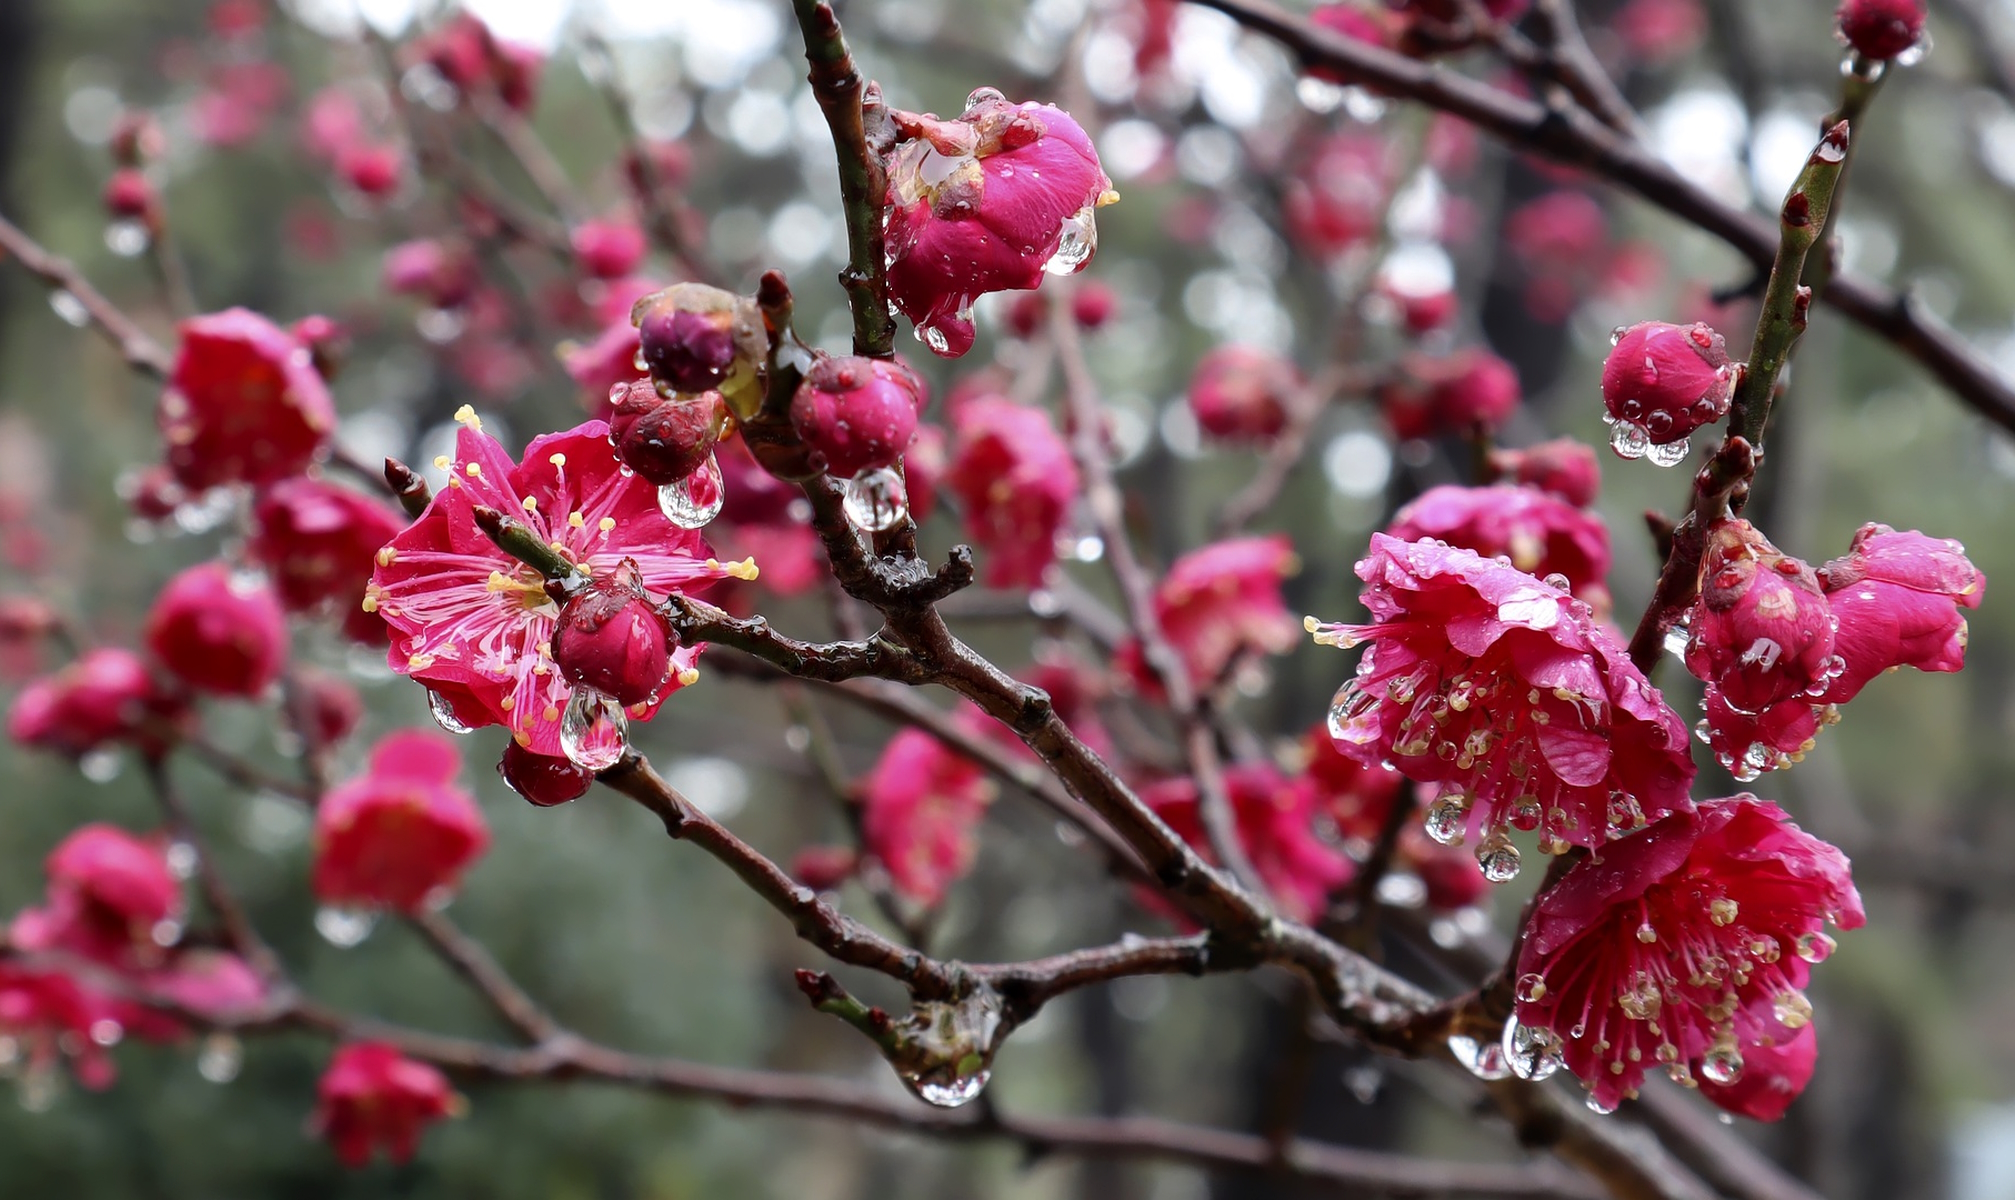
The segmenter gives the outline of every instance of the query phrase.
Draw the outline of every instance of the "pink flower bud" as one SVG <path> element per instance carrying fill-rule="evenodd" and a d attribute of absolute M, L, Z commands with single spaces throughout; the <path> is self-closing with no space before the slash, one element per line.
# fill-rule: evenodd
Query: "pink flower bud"
<path fill-rule="evenodd" d="M 944 481 L 960 501 L 968 535 L 986 552 L 986 582 L 993 587 L 1036 587 L 1056 556 L 1056 537 L 1068 519 L 1079 490 L 1079 475 L 1069 449 L 1045 411 L 989 395 L 968 400 L 954 409 L 954 449 Z"/>
<path fill-rule="evenodd" d="M 1924 0 L 1844 0 L 1837 12 L 1838 33 L 1842 40 L 1864 58 L 1876 61 L 1887 61 L 1895 58 L 1917 45 L 1922 36 L 1926 15 Z"/>
<path fill-rule="evenodd" d="M 1164 635 L 1176 651 L 1194 688 L 1201 690 L 1217 685 L 1241 654 L 1282 654 L 1297 642 L 1296 620 L 1289 614 L 1281 591 L 1284 581 L 1299 570 L 1299 561 L 1285 535 L 1231 539 L 1207 545 L 1177 558 L 1154 592 L 1154 607 Z M 1123 646 L 1118 663 L 1144 691 L 1155 695 L 1162 688 L 1158 674 L 1144 659 L 1137 641 Z"/>
<path fill-rule="evenodd" d="M 630 317 L 638 332 L 640 358 L 661 390 L 685 394 L 753 387 L 756 369 L 766 351 L 761 317 L 752 300 L 704 285 L 680 284 L 637 300 Z"/>
<path fill-rule="evenodd" d="M 1188 401 L 1199 427 L 1211 437 L 1230 442 L 1268 442 L 1279 435 L 1287 422 L 1288 410 L 1305 383 L 1299 371 L 1285 358 L 1248 346 L 1229 344 L 1212 349 L 1198 364 L 1189 384 Z"/>
<path fill-rule="evenodd" d="M 1747 521 L 1729 518 L 1709 529 L 1700 599 L 1691 612 L 1691 635 L 1686 654 L 1687 668 L 1699 678 L 1715 685 L 1731 707 L 1746 713 L 1758 713 L 1773 704 L 1803 695 L 1818 696 L 1841 669 L 1834 655 L 1834 624 L 1831 608 L 1811 567 L 1781 553 Z"/>
<path fill-rule="evenodd" d="M 157 598 L 145 623 L 144 640 L 158 663 L 191 688 L 220 695 L 255 697 L 275 680 L 288 655 L 288 636 L 284 613 L 273 589 L 263 580 L 234 572 L 226 564 L 211 561 L 189 568 L 170 581 Z"/>
<path fill-rule="evenodd" d="M 1709 684 L 1703 702 L 1705 715 L 1699 727 L 1720 764 L 1740 782 L 1751 781 L 1762 773 L 1784 768 L 1801 761 L 1814 745 L 1820 729 L 1837 719 L 1837 710 L 1818 706 L 1803 696 L 1775 703 L 1755 713 L 1739 711 L 1730 705 L 1718 686 Z"/>
<path fill-rule="evenodd" d="M 1506 219 L 1504 237 L 1513 254 L 1533 273 L 1577 277 L 1600 263 L 1609 240 L 1608 221 L 1599 203 L 1585 192 L 1563 188 L 1527 202 Z"/>
<path fill-rule="evenodd" d="M 552 639 L 552 659 L 568 683 L 613 697 L 624 706 L 647 703 L 656 697 L 671 673 L 671 652 L 677 644 L 665 622 L 634 580 L 634 572 L 627 565 L 566 601 Z"/>
<path fill-rule="evenodd" d="M 718 393 L 660 395 L 649 379 L 638 379 L 611 391 L 614 405 L 609 422 L 618 457 L 648 483 L 663 485 L 684 479 L 700 468 L 714 451 L 718 433 L 727 418 Z"/>
<path fill-rule="evenodd" d="M 1402 360 L 1400 374 L 1381 391 L 1379 403 L 1396 437 L 1406 441 L 1444 435 L 1470 435 L 1476 428 L 1495 429 L 1508 419 L 1522 401 L 1522 389 L 1515 367 L 1486 349 L 1473 348 L 1439 360 L 1413 354 Z"/>
<path fill-rule="evenodd" d="M 863 851 L 886 867 L 897 891 L 926 906 L 935 906 L 972 864 L 978 851 L 977 828 L 997 789 L 981 767 L 919 729 L 905 728 L 894 736 L 870 773 L 855 786 L 861 813 Z"/>
<path fill-rule="evenodd" d="M 177 481 L 167 466 L 157 464 L 142 468 L 121 479 L 118 490 L 134 516 L 144 521 L 161 521 L 172 517 L 178 508 L 190 500 L 189 492 Z"/>
<path fill-rule="evenodd" d="M 855 874 L 859 866 L 859 856 L 852 848 L 838 845 L 816 845 L 803 848 L 791 861 L 789 872 L 794 879 L 817 891 L 830 891 L 836 889 Z"/>
<path fill-rule="evenodd" d="M 1659 322 L 1643 322 L 1624 331 L 1604 364 L 1602 390 L 1609 421 L 1618 427 L 1618 452 L 1630 456 L 1621 439 L 1625 433 L 1661 445 L 1685 442 L 1696 429 L 1721 419 L 1729 409 L 1736 377 L 1722 335 L 1703 323 L 1683 326 Z"/>
<path fill-rule="evenodd" d="M 791 403 L 792 425 L 812 455 L 813 462 L 835 478 L 846 478 L 893 464 L 907 448 L 915 434 L 922 398 L 921 385 L 914 372 L 900 362 L 853 357 L 819 359 L 805 376 Z"/>
<path fill-rule="evenodd" d="M 1110 286 L 1094 279 L 1079 284 L 1071 298 L 1071 309 L 1073 320 L 1086 331 L 1095 331 L 1103 327 L 1111 317 L 1118 304 L 1116 293 Z"/>
<path fill-rule="evenodd" d="M 384 255 L 382 270 L 384 286 L 393 293 L 419 298 L 437 308 L 454 308 L 465 302 L 474 291 L 478 281 L 477 265 L 465 245 L 435 239 L 415 239 L 391 247 Z"/>
<path fill-rule="evenodd" d="M 1269 762 L 1238 763 L 1226 769 L 1223 781 L 1236 826 L 1239 843 L 1271 895 L 1289 917 L 1306 922 L 1320 913 L 1329 894 L 1349 880 L 1355 870 L 1349 858 L 1317 837 L 1314 828 L 1317 797 L 1314 789 L 1287 779 Z M 1212 855 L 1200 814 L 1200 796 L 1194 780 L 1178 776 L 1141 789 L 1141 801 L 1206 858 Z"/>
<path fill-rule="evenodd" d="M 578 766 L 566 758 L 537 754 L 514 740 L 507 743 L 497 767 L 499 773 L 511 789 L 536 807 L 556 807 L 577 799 L 588 791 L 594 780 L 594 772 Z"/>
<path fill-rule="evenodd" d="M 1558 497 L 1577 507 L 1585 508 L 1592 505 L 1600 487 L 1600 472 L 1595 449 L 1573 438 L 1560 438 L 1519 450 L 1497 450 L 1491 452 L 1490 463 L 1495 473 Z"/>
<path fill-rule="evenodd" d="M 365 773 L 330 790 L 316 811 L 313 889 L 322 902 L 415 912 L 440 889 L 453 888 L 463 871 L 487 848 L 489 832 L 475 801 L 455 784 L 461 761 L 454 743 L 441 733 L 401 729 L 377 743 Z"/>
<path fill-rule="evenodd" d="M 363 715 L 363 701 L 358 691 L 340 676 L 315 667 L 302 667 L 294 673 L 293 682 L 298 694 L 296 701 L 318 745 L 328 747 L 339 744 L 355 730 Z"/>
<path fill-rule="evenodd" d="M 305 347 L 264 317 L 240 307 L 183 321 L 180 348 L 157 408 L 157 423 L 167 445 L 166 462 L 181 484 L 197 491 L 233 482 L 267 483 L 301 472 L 323 448 L 336 424 L 332 400 Z"/>
<path fill-rule="evenodd" d="M 17 743 L 76 757 L 111 742 L 131 736 L 148 717 L 168 718 L 176 706 L 158 687 L 137 655 L 121 648 L 103 647 L 90 651 L 61 670 L 33 681 L 17 696 L 8 714 L 7 733 Z"/>
<path fill-rule="evenodd" d="M 345 1166 L 359 1169 L 369 1163 L 375 1149 L 381 1145 L 395 1164 L 411 1160 L 425 1126 L 458 1113 L 463 1103 L 442 1074 L 432 1066 L 406 1057 L 390 1044 L 357 1041 L 338 1049 L 318 1084 L 319 1103 L 310 1124 L 328 1140 Z"/>
<path fill-rule="evenodd" d="M 617 279 L 629 275 L 643 260 L 648 247 L 643 232 L 632 223 L 610 220 L 590 220 L 582 223 L 572 232 L 571 242 L 581 269 L 591 277 L 599 279 Z"/>
<path fill-rule="evenodd" d="M 652 141 L 643 143 L 643 151 L 657 177 L 658 186 L 668 191 L 679 191 L 684 187 L 692 167 L 691 151 L 681 142 Z M 632 149 L 623 155 L 623 170 L 633 191 L 640 196 L 651 194 L 651 181 L 637 153 Z"/>
<path fill-rule="evenodd" d="M 1345 132 L 1327 136 L 1284 186 L 1283 211 L 1291 237 L 1303 250 L 1323 260 L 1332 260 L 1370 240 L 1378 231 L 1401 169 L 1391 141 L 1375 133 Z"/>
<path fill-rule="evenodd" d="M 397 193 L 404 175 L 404 155 L 397 146 L 373 145 L 357 142 L 343 147 L 337 155 L 336 169 L 346 183 L 363 196 L 372 199 L 383 199 Z"/>
<path fill-rule="evenodd" d="M 101 199 L 108 215 L 113 218 L 140 221 L 151 229 L 158 225 L 158 193 L 146 175 L 136 168 L 127 167 L 116 171 L 107 182 Z"/>
<path fill-rule="evenodd" d="M 1096 246 L 1094 209 L 1118 199 L 1087 134 L 1068 114 L 1050 105 L 1010 103 L 994 88 L 973 91 L 965 111 L 952 122 L 905 112 L 892 114 L 903 137 L 890 162 L 886 227 L 889 297 L 935 353 L 956 358 L 970 349 L 975 335 L 970 313 L 973 301 L 984 293 L 1037 288 L 1045 273 L 1072 274 L 1088 262 Z"/>
<path fill-rule="evenodd" d="M 1856 533 L 1849 555 L 1822 566 L 1818 574 L 1838 623 L 1835 647 L 1846 667 L 1821 698 L 1826 703 L 1846 703 L 1879 673 L 1904 664 L 1924 671 L 1953 672 L 1963 667 L 1969 628 L 1958 610 L 1977 608 L 1984 597 L 1985 577 L 1967 558 L 1958 542 L 1931 538 L 1915 531 L 1899 532 L 1883 525 L 1868 524 Z"/>
<path fill-rule="evenodd" d="M 407 525 L 387 507 L 353 490 L 303 477 L 283 481 L 262 492 L 252 512 L 253 532 L 248 546 L 253 556 L 265 567 L 283 604 L 292 611 L 309 611 L 330 603 L 347 613 L 361 602 L 379 551 Z"/>

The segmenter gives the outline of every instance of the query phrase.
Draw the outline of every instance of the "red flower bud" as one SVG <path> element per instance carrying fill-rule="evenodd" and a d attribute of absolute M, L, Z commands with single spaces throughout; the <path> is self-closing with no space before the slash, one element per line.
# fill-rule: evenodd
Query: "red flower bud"
<path fill-rule="evenodd" d="M 382 1144 L 393 1162 L 406 1163 L 416 1150 L 419 1136 L 427 1125 L 458 1112 L 461 1102 L 441 1073 L 432 1066 L 406 1057 L 389 1044 L 361 1042 L 343 1046 L 334 1055 L 318 1086 L 319 1103 L 311 1124 L 329 1141 L 344 1164 L 353 1168 L 367 1166 L 376 1147 Z"/>
<path fill-rule="evenodd" d="M 1600 473 L 1595 450 L 1586 444 L 1571 438 L 1560 438 L 1520 450 L 1494 450 L 1490 457 L 1491 469 L 1501 477 L 1507 477 L 1560 498 L 1577 507 L 1588 507 L 1593 503 L 1600 486 Z"/>
<path fill-rule="evenodd" d="M 301 718 L 305 719 L 318 745 L 326 747 L 339 743 L 355 730 L 363 715 L 363 701 L 356 689 L 340 676 L 312 667 L 297 669 L 293 682 L 298 694 L 295 700 Z"/>
<path fill-rule="evenodd" d="M 388 735 L 373 748 L 367 772 L 330 790 L 316 811 L 313 890 L 324 903 L 388 908 L 407 913 L 418 911 L 437 890 L 454 886 L 462 873 L 486 849 L 490 835 L 474 800 L 455 784 L 461 761 L 454 743 L 443 734 L 407 729 Z"/>
<path fill-rule="evenodd" d="M 582 270 L 591 277 L 599 279 L 617 279 L 629 275 L 643 261 L 647 248 L 643 232 L 631 223 L 609 220 L 588 220 L 575 228 L 571 236 L 572 247 Z"/>
<path fill-rule="evenodd" d="M 802 849 L 793 859 L 790 866 L 790 874 L 801 883 L 818 891 L 829 891 L 837 888 L 855 873 L 859 865 L 859 855 L 850 847 L 835 845 L 815 845 Z"/>
<path fill-rule="evenodd" d="M 651 701 L 664 685 L 671 671 L 671 651 L 678 643 L 639 585 L 627 565 L 570 599 L 562 609 L 551 642 L 554 663 L 568 683 L 610 696 L 626 707 Z"/>
<path fill-rule="evenodd" d="M 336 169 L 345 182 L 363 196 L 373 199 L 383 199 L 398 191 L 403 176 L 404 156 L 398 147 L 352 143 L 342 148 L 337 155 Z"/>
<path fill-rule="evenodd" d="M 614 407 L 609 422 L 618 458 L 649 483 L 661 485 L 685 479 L 702 466 L 714 450 L 725 415 L 718 392 L 662 397 L 649 379 L 639 379 L 611 391 Z"/>
<path fill-rule="evenodd" d="M 863 472 L 889 466 L 902 456 L 914 436 L 923 397 L 921 384 L 913 372 L 900 362 L 852 357 L 821 359 L 813 365 L 792 400 L 792 425 L 819 465 L 831 476 L 849 479 Z"/>
<path fill-rule="evenodd" d="M 293 611 L 308 611 L 332 602 L 346 611 L 359 607 L 379 551 L 406 526 L 390 509 L 353 490 L 305 477 L 282 481 L 263 492 L 253 510 L 253 532 L 248 548 L 270 574 L 283 605 Z"/>
<path fill-rule="evenodd" d="M 1686 654 L 1688 670 L 1717 687 L 1729 706 L 1744 713 L 1759 713 L 1771 705 L 1803 695 L 1817 696 L 1841 670 L 1833 655 L 1835 638 L 1832 611 L 1811 567 L 1780 552 L 1745 520 L 1721 521 L 1709 530 L 1700 600 L 1691 613 L 1691 636 Z"/>
<path fill-rule="evenodd" d="M 1837 11 L 1838 35 L 1857 53 L 1867 59 L 1885 61 L 1896 58 L 1916 45 L 1921 38 L 1926 19 L 1924 0 L 1844 0 Z"/>
<path fill-rule="evenodd" d="M 1409 356 L 1403 363 L 1401 377 L 1385 387 L 1380 403 L 1395 435 L 1404 441 L 1446 434 L 1468 434 L 1479 425 L 1492 430 L 1508 419 L 1522 399 L 1522 388 L 1515 367 L 1486 349 L 1474 348 L 1443 359 Z"/>
<path fill-rule="evenodd" d="M 1958 610 L 1977 608 L 1984 596 L 1985 579 L 1956 542 L 1870 523 L 1857 532 L 1849 554 L 1822 567 L 1818 573 L 1839 626 L 1835 646 L 1846 667 L 1821 700 L 1841 704 L 1853 698 L 1876 674 L 1905 664 L 1924 671 L 1951 672 L 1963 667 L 1968 636 L 1968 624 Z"/>
<path fill-rule="evenodd" d="M 152 229 L 158 224 L 158 194 L 150 180 L 137 168 L 126 167 L 116 171 L 107 182 L 102 197 L 107 214 L 115 219 L 133 220 L 142 222 Z"/>
<path fill-rule="evenodd" d="M 1252 347 L 1232 344 L 1213 348 L 1198 364 L 1189 384 L 1188 401 L 1199 427 L 1209 436 L 1231 442 L 1267 442 L 1278 436 L 1286 424 L 1288 407 L 1304 383 L 1299 371 L 1287 359 Z"/>
<path fill-rule="evenodd" d="M 1071 310 L 1073 318 L 1080 327 L 1088 331 L 1094 331 L 1102 327 L 1111 317 L 1117 305 L 1117 296 L 1110 286 L 1098 281 L 1086 281 L 1078 286 L 1071 299 Z"/>
<path fill-rule="evenodd" d="M 578 766 L 566 758 L 537 754 L 514 740 L 507 744 L 497 767 L 499 773 L 512 790 L 536 807 L 553 807 L 572 802 L 587 792 L 594 779 L 594 772 Z"/>
<path fill-rule="evenodd" d="M 1609 422 L 1613 426 L 1612 447 L 1626 459 L 1648 455 L 1660 465 L 1671 465 L 1684 455 L 1690 435 L 1701 426 L 1720 420 L 1729 410 L 1736 373 L 1727 355 L 1723 336 L 1704 323 L 1682 326 L 1659 322 L 1643 322 L 1622 332 L 1605 364 L 1601 385 Z M 1676 454 L 1653 449 L 1676 446 Z"/>
<path fill-rule="evenodd" d="M 438 308 L 453 308 L 465 302 L 477 286 L 477 267 L 467 248 L 459 244 L 430 239 L 416 239 L 393 246 L 385 253 L 382 269 L 385 288 L 395 294 L 418 297 Z"/>
<path fill-rule="evenodd" d="M 159 664 L 194 689 L 222 695 L 252 697 L 263 691 L 277 676 L 287 656 L 288 638 L 284 614 L 276 594 L 263 580 L 235 574 L 224 563 L 212 561 L 192 567 L 175 577 L 156 599 L 145 625 L 145 641 Z"/>
<path fill-rule="evenodd" d="M 7 733 L 15 742 L 74 757 L 81 756 L 103 745 L 132 735 L 149 716 L 167 718 L 176 708 L 160 690 L 137 655 L 118 647 L 104 647 L 90 651 L 57 673 L 34 680 L 19 694 L 8 714 Z"/>

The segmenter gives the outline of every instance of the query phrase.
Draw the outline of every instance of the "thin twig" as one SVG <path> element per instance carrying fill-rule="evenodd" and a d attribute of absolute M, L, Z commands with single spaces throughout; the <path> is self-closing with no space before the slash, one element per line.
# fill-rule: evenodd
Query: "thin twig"
<path fill-rule="evenodd" d="M 0 258 L 11 257 L 48 286 L 73 298 L 88 316 L 91 322 L 115 347 L 131 367 L 145 375 L 166 379 L 172 368 L 172 357 L 126 313 L 103 296 L 69 261 L 53 254 L 12 223 L 0 216 Z"/>

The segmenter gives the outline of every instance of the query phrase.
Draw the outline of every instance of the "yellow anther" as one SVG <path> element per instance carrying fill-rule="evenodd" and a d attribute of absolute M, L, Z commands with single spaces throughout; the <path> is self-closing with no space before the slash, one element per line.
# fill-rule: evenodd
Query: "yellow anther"
<path fill-rule="evenodd" d="M 457 423 L 461 424 L 475 432 L 482 432 L 482 423 L 472 406 L 464 404 L 455 412 L 453 418 Z"/>

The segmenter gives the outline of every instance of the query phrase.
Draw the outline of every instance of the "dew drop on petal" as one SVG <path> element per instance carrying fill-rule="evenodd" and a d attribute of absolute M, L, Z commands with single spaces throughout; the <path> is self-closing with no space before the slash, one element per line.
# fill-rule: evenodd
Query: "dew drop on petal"
<path fill-rule="evenodd" d="M 717 460 L 711 453 L 706 461 L 688 477 L 659 486 L 658 502 L 661 513 L 673 524 L 684 529 L 699 529 L 711 522 L 722 510 L 725 500 L 725 489 Z"/>
<path fill-rule="evenodd" d="M 1535 1003 L 1544 998 L 1548 990 L 1543 977 L 1536 973 L 1528 973 L 1519 977 L 1516 983 L 1516 997 L 1520 1002 Z"/>
<path fill-rule="evenodd" d="M 1609 344 L 1614 347 L 1620 344 L 1630 327 L 1623 325 L 1616 325 L 1611 331 L 1609 337 Z"/>
<path fill-rule="evenodd" d="M 331 906 L 324 906 L 316 911 L 314 922 L 318 934 L 327 942 L 340 949 L 349 949 L 361 944 L 372 932 L 377 922 L 377 915 L 369 911 Z"/>
<path fill-rule="evenodd" d="M 1668 468 L 1677 465 L 1687 457 L 1691 449 L 1691 439 L 1688 437 L 1669 442 L 1648 444 L 1643 455 L 1654 465 Z"/>
<path fill-rule="evenodd" d="M 1511 1075 L 1511 1069 L 1505 1058 L 1500 1044 L 1495 1040 L 1480 1043 L 1477 1039 L 1462 1035 L 1451 1035 L 1447 1040 L 1447 1046 L 1456 1061 L 1477 1078 L 1487 1081 L 1501 1080 Z"/>
<path fill-rule="evenodd" d="M 428 689 L 428 705 L 431 716 L 439 727 L 451 734 L 464 735 L 472 732 L 472 727 L 464 723 L 457 717 L 449 700 L 441 693 Z"/>
<path fill-rule="evenodd" d="M 1613 452 L 1626 459 L 1635 459 L 1644 457 L 1650 444 L 1648 434 L 1639 426 L 1629 421 L 1618 419 L 1612 424 L 1610 442 Z"/>
<path fill-rule="evenodd" d="M 892 468 L 885 467 L 863 472 L 846 482 L 843 489 L 843 509 L 850 523 L 865 532 L 881 532 L 893 528 L 908 514 L 908 500 L 905 482 L 901 474 Z"/>
<path fill-rule="evenodd" d="M 1504 1057 L 1512 1073 L 1520 1079 L 1536 1082 L 1548 1079 L 1563 1066 L 1558 1037 L 1546 1028 L 1525 1025 L 1514 1017 L 1507 1021 L 1502 1039 Z"/>
<path fill-rule="evenodd" d="M 1813 1011 L 1810 1001 L 1802 992 L 1793 989 L 1780 994 L 1773 1000 L 1773 1012 L 1780 1024 L 1789 1029 L 1801 1029 L 1810 1023 Z"/>
<path fill-rule="evenodd" d="M 946 356 L 949 352 L 950 344 L 947 335 L 940 329 L 935 326 L 917 326 L 914 331 L 917 338 L 924 343 L 935 353 Z"/>
<path fill-rule="evenodd" d="M 1088 263 L 1096 249 L 1097 237 L 1094 206 L 1088 204 L 1064 222 L 1056 249 L 1044 264 L 1044 271 L 1053 276 L 1068 276 L 1077 273 Z"/>
<path fill-rule="evenodd" d="M 1799 958 L 1809 963 L 1820 963 L 1830 957 L 1837 945 L 1832 937 L 1821 931 L 1814 931 L 1799 936 L 1796 942 L 1796 952 Z"/>
<path fill-rule="evenodd" d="M 561 718 L 559 740 L 563 755 L 578 768 L 598 772 L 609 769 L 620 761 L 628 746 L 628 717 L 622 706 L 615 698 L 589 688 L 575 687 Z"/>

